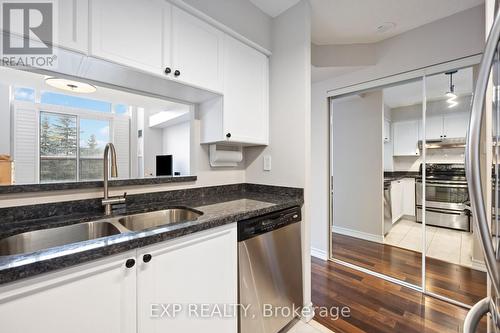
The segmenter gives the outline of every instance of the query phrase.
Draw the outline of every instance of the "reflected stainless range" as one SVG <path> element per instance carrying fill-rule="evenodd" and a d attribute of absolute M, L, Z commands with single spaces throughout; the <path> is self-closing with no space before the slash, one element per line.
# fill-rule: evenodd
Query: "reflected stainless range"
<path fill-rule="evenodd" d="M 466 231 L 470 231 L 470 224 L 471 218 L 468 187 L 465 175 L 465 169 L 464 164 L 426 164 L 426 173 L 426 225 L 451 228 Z M 423 187 L 422 178 L 416 180 L 416 201 L 417 221 L 422 223 L 422 191 Z M 420 174 L 422 177 L 422 172 L 423 164 L 420 167 Z"/>

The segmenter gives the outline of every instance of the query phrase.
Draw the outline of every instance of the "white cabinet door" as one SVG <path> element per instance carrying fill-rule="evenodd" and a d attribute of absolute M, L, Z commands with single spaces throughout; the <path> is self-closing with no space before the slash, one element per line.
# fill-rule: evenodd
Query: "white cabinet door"
<path fill-rule="evenodd" d="M 415 179 L 413 178 L 406 178 L 402 180 L 403 196 L 403 215 L 414 216 L 415 216 Z"/>
<path fill-rule="evenodd" d="M 268 60 L 267 56 L 227 35 L 224 42 L 224 133 L 221 133 L 222 139 L 237 142 L 266 145 L 268 144 L 269 109 L 268 94 Z M 225 136 L 229 133 L 230 137 Z"/>
<path fill-rule="evenodd" d="M 89 5 L 88 0 L 63 0 L 58 2 L 58 32 L 58 39 L 56 40 L 56 44 L 68 49 L 78 51 L 84 53 L 88 53 L 88 36 L 89 32 L 88 21 L 88 15 Z"/>
<path fill-rule="evenodd" d="M 459 113 L 455 114 L 448 114 L 443 117 L 444 121 L 444 136 L 447 138 L 465 138 L 467 133 L 470 115 L 467 113 Z"/>
<path fill-rule="evenodd" d="M 392 223 L 396 222 L 402 217 L 403 213 L 403 186 L 401 180 L 397 180 L 399 181 L 392 181 L 391 184 L 391 199 L 392 219 Z"/>
<path fill-rule="evenodd" d="M 37 277 L 6 285 L 0 288 L 0 320 L 3 332 L 39 333 L 40 332 L 65 333 L 69 332 L 76 333 L 103 332 L 112 333 L 136 333 L 136 266 L 129 268 L 125 267 L 126 260 L 135 258 L 135 250 L 124 254 Z"/>
<path fill-rule="evenodd" d="M 171 5 L 161 0 L 145 0 L 141 1 L 131 0 L 91 0 L 91 55 L 145 71 L 160 75 L 164 74 L 164 64 L 169 63 L 170 47 L 169 43 L 171 14 Z"/>
<path fill-rule="evenodd" d="M 138 250 L 138 259 L 139 263 L 137 287 L 138 299 L 138 333 L 184 332 L 229 333 L 237 332 L 237 318 L 221 318 L 217 316 L 210 318 L 197 318 L 193 315 L 189 316 L 189 304 L 199 305 L 204 304 L 237 304 L 237 239 L 236 224 L 227 226 L 191 235 Z M 161 317 L 161 307 L 156 304 L 182 304 L 182 310 L 172 319 Z M 151 260 L 146 263 L 143 259 L 144 255 L 151 255 Z"/>
<path fill-rule="evenodd" d="M 427 117 L 426 120 L 426 140 L 439 140 L 443 138 L 443 117 L 441 116 L 435 116 L 431 117 Z"/>
<path fill-rule="evenodd" d="M 210 25 L 174 6 L 172 14 L 173 25 L 172 38 L 172 58 L 173 66 L 171 76 L 182 82 L 221 93 L 222 87 L 223 33 Z M 175 71 L 179 71 L 179 75 L 175 75 Z"/>
<path fill-rule="evenodd" d="M 383 137 L 384 142 L 390 142 L 391 140 L 391 124 L 389 120 L 384 119 L 384 139 Z"/>
<path fill-rule="evenodd" d="M 409 121 L 393 122 L 393 130 L 394 152 L 394 156 L 419 156 L 418 145 L 418 120 Z"/>

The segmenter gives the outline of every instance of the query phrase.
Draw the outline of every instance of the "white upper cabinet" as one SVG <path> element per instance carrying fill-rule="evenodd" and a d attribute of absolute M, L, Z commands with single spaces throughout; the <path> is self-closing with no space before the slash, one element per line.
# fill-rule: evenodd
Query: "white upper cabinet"
<path fill-rule="evenodd" d="M 416 120 L 412 120 L 410 121 L 406 121 L 394 122 L 393 125 L 394 156 L 418 156 L 419 154 L 418 146 L 419 132 L 419 122 Z"/>
<path fill-rule="evenodd" d="M 444 116 L 443 123 L 443 132 L 444 138 L 462 138 L 466 137 L 469 121 L 469 116 L 470 117 L 469 113 L 459 113 L 455 114 L 449 114 Z"/>
<path fill-rule="evenodd" d="M 171 52 L 169 48 L 170 24 L 172 6 L 163 0 L 145 0 L 141 1 L 131 0 L 92 0 L 90 8 L 91 22 L 91 46 L 90 53 L 94 56 L 116 62 L 121 64 L 157 74 L 163 74 L 164 64 L 170 62 L 169 56 Z"/>
<path fill-rule="evenodd" d="M 66 0 L 58 1 L 58 40 L 56 41 L 56 45 L 72 50 L 87 54 L 88 52 L 88 33 L 89 29 L 88 24 L 88 13 L 89 5 L 88 0 L 76 0 L 70 1 Z"/>
<path fill-rule="evenodd" d="M 174 7 L 172 11 L 172 57 L 171 72 L 170 76 L 182 82 L 199 87 L 218 92 L 222 92 L 222 82 L 223 40 L 224 34 L 220 31 L 210 25 L 178 8 Z M 165 67 L 170 67 L 167 63 Z"/>
<path fill-rule="evenodd" d="M 435 116 L 433 117 L 427 117 L 426 120 L 426 137 L 425 135 L 426 140 L 437 140 L 442 139 L 443 131 L 443 117 L 441 116 Z"/>
<path fill-rule="evenodd" d="M 226 36 L 224 46 L 224 130 L 222 139 L 237 142 L 267 145 L 268 141 L 269 108 L 268 93 L 268 58 L 263 54 L 229 36 Z"/>

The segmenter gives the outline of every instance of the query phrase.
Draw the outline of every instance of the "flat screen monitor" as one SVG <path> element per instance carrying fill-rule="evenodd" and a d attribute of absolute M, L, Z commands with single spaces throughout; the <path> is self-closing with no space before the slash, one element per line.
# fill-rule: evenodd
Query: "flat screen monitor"
<path fill-rule="evenodd" d="M 156 158 L 156 176 L 172 176 L 173 174 L 173 156 L 171 155 L 157 155 Z"/>

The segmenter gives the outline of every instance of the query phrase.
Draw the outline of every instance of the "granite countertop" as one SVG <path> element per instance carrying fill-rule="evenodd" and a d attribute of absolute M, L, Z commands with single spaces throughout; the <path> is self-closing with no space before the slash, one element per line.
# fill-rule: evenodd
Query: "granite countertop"
<path fill-rule="evenodd" d="M 417 179 L 421 177 L 420 173 L 416 171 L 399 171 L 387 172 L 388 171 L 384 172 L 384 189 L 386 189 L 391 186 L 390 185 L 391 182 L 394 181 L 400 180 L 406 178 L 413 178 Z"/>
<path fill-rule="evenodd" d="M 113 217 L 140 213 L 178 207 L 188 207 L 204 213 L 196 221 L 167 225 L 137 232 L 128 232 L 108 237 L 71 244 L 32 253 L 0 257 L 0 284 L 6 283 L 98 259 L 200 231 L 206 230 L 238 221 L 303 204 L 303 189 L 287 188 L 249 184 L 235 185 L 164 192 L 157 194 L 138 195 L 126 209 Z M 97 211 L 88 213 L 70 210 L 69 214 L 51 216 L 39 219 L 15 220 L 0 225 L 1 238 L 17 233 L 98 220 L 110 219 Z"/>

